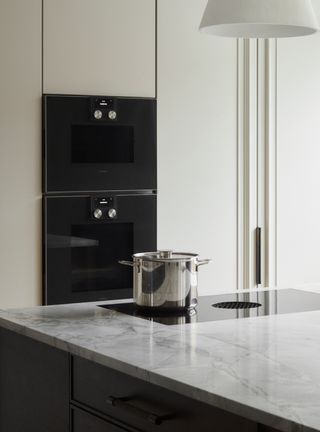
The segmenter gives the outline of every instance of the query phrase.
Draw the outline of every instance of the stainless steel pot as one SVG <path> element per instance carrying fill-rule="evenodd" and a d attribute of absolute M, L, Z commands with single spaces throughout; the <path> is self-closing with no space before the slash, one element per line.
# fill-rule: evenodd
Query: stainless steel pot
<path fill-rule="evenodd" d="M 144 308 L 155 308 L 171 310 L 182 310 L 195 308 L 197 304 L 198 290 L 198 269 L 200 265 L 208 264 L 211 260 L 200 260 L 198 254 L 167 251 L 159 251 L 155 252 L 139 253 L 133 255 L 133 262 L 127 261 L 119 261 L 120 264 L 131 266 L 133 267 L 133 297 L 137 306 Z"/>

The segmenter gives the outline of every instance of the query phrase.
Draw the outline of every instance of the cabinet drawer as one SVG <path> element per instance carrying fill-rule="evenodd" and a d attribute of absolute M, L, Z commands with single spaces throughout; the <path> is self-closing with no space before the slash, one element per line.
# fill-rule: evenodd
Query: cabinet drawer
<path fill-rule="evenodd" d="M 138 428 L 139 430 L 151 432 L 175 432 L 179 430 L 190 432 L 196 428 L 198 432 L 211 432 L 216 430 L 220 432 L 256 432 L 256 425 L 243 418 L 188 398 L 141 380 L 86 360 L 73 356 L 72 367 L 72 398 L 77 404 L 81 404 L 105 415 L 109 418 L 119 422 L 125 426 Z"/>
<path fill-rule="evenodd" d="M 71 409 L 72 432 L 127 432 L 127 430 L 112 424 L 103 420 L 98 417 L 76 408 Z"/>

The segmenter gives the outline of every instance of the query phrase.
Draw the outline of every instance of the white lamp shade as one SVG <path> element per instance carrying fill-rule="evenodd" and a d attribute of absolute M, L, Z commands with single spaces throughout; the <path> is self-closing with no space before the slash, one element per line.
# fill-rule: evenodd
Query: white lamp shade
<path fill-rule="evenodd" d="M 217 36 L 251 38 L 275 38 L 305 36 L 319 31 L 319 25 L 312 5 L 311 0 L 209 0 L 200 25 L 200 31 Z"/>

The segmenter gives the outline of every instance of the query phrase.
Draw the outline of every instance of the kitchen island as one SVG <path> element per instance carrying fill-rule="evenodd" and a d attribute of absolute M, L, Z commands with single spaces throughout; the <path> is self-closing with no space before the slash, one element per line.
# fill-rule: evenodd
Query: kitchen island
<path fill-rule="evenodd" d="M 12 432 L 40 430 L 35 425 L 47 422 L 46 431 L 136 431 L 210 430 L 229 431 L 320 431 L 320 311 L 192 324 L 168 326 L 98 307 L 97 303 L 78 304 L 40 307 L 16 310 L 0 310 L 0 432 Z M 30 419 L 31 428 L 21 424 L 19 419 Z"/>

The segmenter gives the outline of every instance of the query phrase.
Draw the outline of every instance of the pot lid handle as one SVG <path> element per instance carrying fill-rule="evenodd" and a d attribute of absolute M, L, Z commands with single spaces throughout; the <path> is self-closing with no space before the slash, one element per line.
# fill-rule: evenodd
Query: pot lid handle
<path fill-rule="evenodd" d="M 172 258 L 172 255 L 173 251 L 171 250 L 163 250 L 159 251 L 159 257 L 162 258 Z"/>

